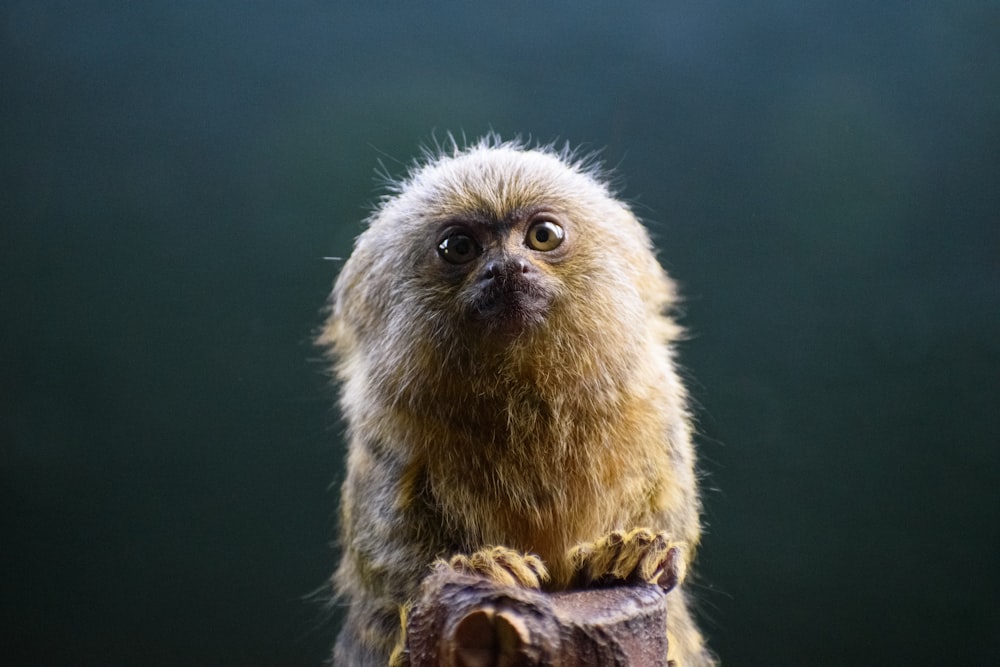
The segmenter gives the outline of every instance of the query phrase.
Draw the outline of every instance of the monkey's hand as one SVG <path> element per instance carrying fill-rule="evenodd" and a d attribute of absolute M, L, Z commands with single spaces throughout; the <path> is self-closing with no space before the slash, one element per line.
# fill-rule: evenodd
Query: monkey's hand
<path fill-rule="evenodd" d="M 482 549 L 468 555 L 461 554 L 452 556 L 448 561 L 439 560 L 435 567 L 446 567 L 461 573 L 484 576 L 501 585 L 531 588 L 540 588 L 543 582 L 549 580 L 549 574 L 543 562 L 535 555 L 522 553 L 505 547 L 496 546 Z"/>
<path fill-rule="evenodd" d="M 574 583 L 581 588 L 594 584 L 608 584 L 617 582 L 634 583 L 654 583 L 667 590 L 671 589 L 683 580 L 685 571 L 684 545 L 672 543 L 665 532 L 655 532 L 643 527 L 626 532 L 617 530 L 593 542 L 579 545 L 570 550 L 569 556 L 575 572 Z"/>

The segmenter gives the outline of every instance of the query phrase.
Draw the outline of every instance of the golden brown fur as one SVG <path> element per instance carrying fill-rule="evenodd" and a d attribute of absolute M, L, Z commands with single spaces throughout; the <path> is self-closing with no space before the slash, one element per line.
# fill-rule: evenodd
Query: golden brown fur
<path fill-rule="evenodd" d="M 420 582 L 436 559 L 519 583 L 561 589 L 596 578 L 630 578 L 653 536 L 684 545 L 690 558 L 700 538 L 699 503 L 686 394 L 675 370 L 672 345 L 680 330 L 666 314 L 675 298 L 674 286 L 655 259 L 647 233 L 625 204 L 614 198 L 596 171 L 566 152 L 502 142 L 491 136 L 472 146 L 428 156 L 382 200 L 336 282 L 328 321 L 319 339 L 335 358 L 350 441 L 342 504 L 343 559 L 335 577 L 336 590 L 350 607 L 334 656 L 338 664 L 385 664 L 398 640 L 398 609 L 415 596 Z M 712 664 L 679 587 L 671 594 L 670 657 L 682 665 Z M 566 235 L 557 248 L 540 250 L 526 238 L 541 223 L 554 225 Z M 457 250 L 440 250 L 444 238 Z M 551 230 L 538 237 L 551 243 Z"/>

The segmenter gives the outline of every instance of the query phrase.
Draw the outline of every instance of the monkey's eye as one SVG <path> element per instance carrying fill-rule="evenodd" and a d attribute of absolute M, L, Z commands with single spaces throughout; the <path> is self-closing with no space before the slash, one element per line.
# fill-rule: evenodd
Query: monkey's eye
<path fill-rule="evenodd" d="M 561 244 L 565 237 L 565 230 L 559 225 L 551 221 L 546 220 L 542 220 L 533 224 L 529 229 L 527 235 L 526 242 L 528 246 L 535 250 L 545 252 L 553 250 Z"/>
<path fill-rule="evenodd" d="M 482 250 L 475 240 L 469 236 L 461 233 L 456 233 L 442 240 L 437 247 L 439 255 L 446 261 L 453 264 L 463 264 L 471 261 L 481 254 Z"/>

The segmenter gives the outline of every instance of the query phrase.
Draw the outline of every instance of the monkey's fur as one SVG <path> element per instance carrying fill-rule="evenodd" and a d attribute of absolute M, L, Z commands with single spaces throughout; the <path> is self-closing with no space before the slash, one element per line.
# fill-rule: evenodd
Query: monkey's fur
<path fill-rule="evenodd" d="M 483 573 L 504 583 L 558 590 L 597 582 L 655 580 L 668 549 L 680 545 L 687 563 L 698 544 L 700 508 L 686 392 L 676 372 L 672 345 L 681 331 L 667 313 L 675 299 L 675 287 L 654 257 L 649 237 L 628 207 L 612 195 L 596 168 L 569 152 L 488 137 L 473 145 L 426 155 L 379 203 L 335 284 L 329 317 L 318 340 L 335 359 L 350 442 L 342 500 L 342 560 L 333 581 L 348 610 L 333 656 L 337 665 L 405 664 L 399 615 L 433 565 Z M 681 666 L 714 664 L 690 615 L 683 583 L 669 594 L 669 657 Z"/>

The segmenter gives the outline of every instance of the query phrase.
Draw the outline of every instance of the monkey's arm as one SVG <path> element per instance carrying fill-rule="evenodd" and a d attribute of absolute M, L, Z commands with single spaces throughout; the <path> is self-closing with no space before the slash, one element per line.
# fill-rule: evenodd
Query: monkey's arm
<path fill-rule="evenodd" d="M 342 499 L 342 560 L 334 579 L 338 594 L 349 607 L 334 653 L 334 665 L 386 664 L 392 655 L 393 664 L 406 664 L 398 661 L 406 610 L 418 596 L 421 583 L 434 567 L 451 569 L 461 573 L 485 576 L 498 584 L 538 589 L 548 578 L 546 567 L 538 557 L 498 545 L 468 551 L 461 546 L 470 542 L 454 532 L 456 521 L 448 521 L 435 501 L 420 460 L 396 453 L 396 449 L 372 439 L 358 439 L 351 443 Z"/>
<path fill-rule="evenodd" d="M 420 583 L 436 558 L 449 550 L 443 522 L 421 488 L 414 462 L 395 454 L 392 449 L 372 440 L 356 439 L 351 444 L 341 506 L 341 564 L 333 579 L 337 593 L 349 607 L 334 652 L 334 665 L 386 665 L 400 637 L 400 612 L 405 605 L 416 597 Z"/>

